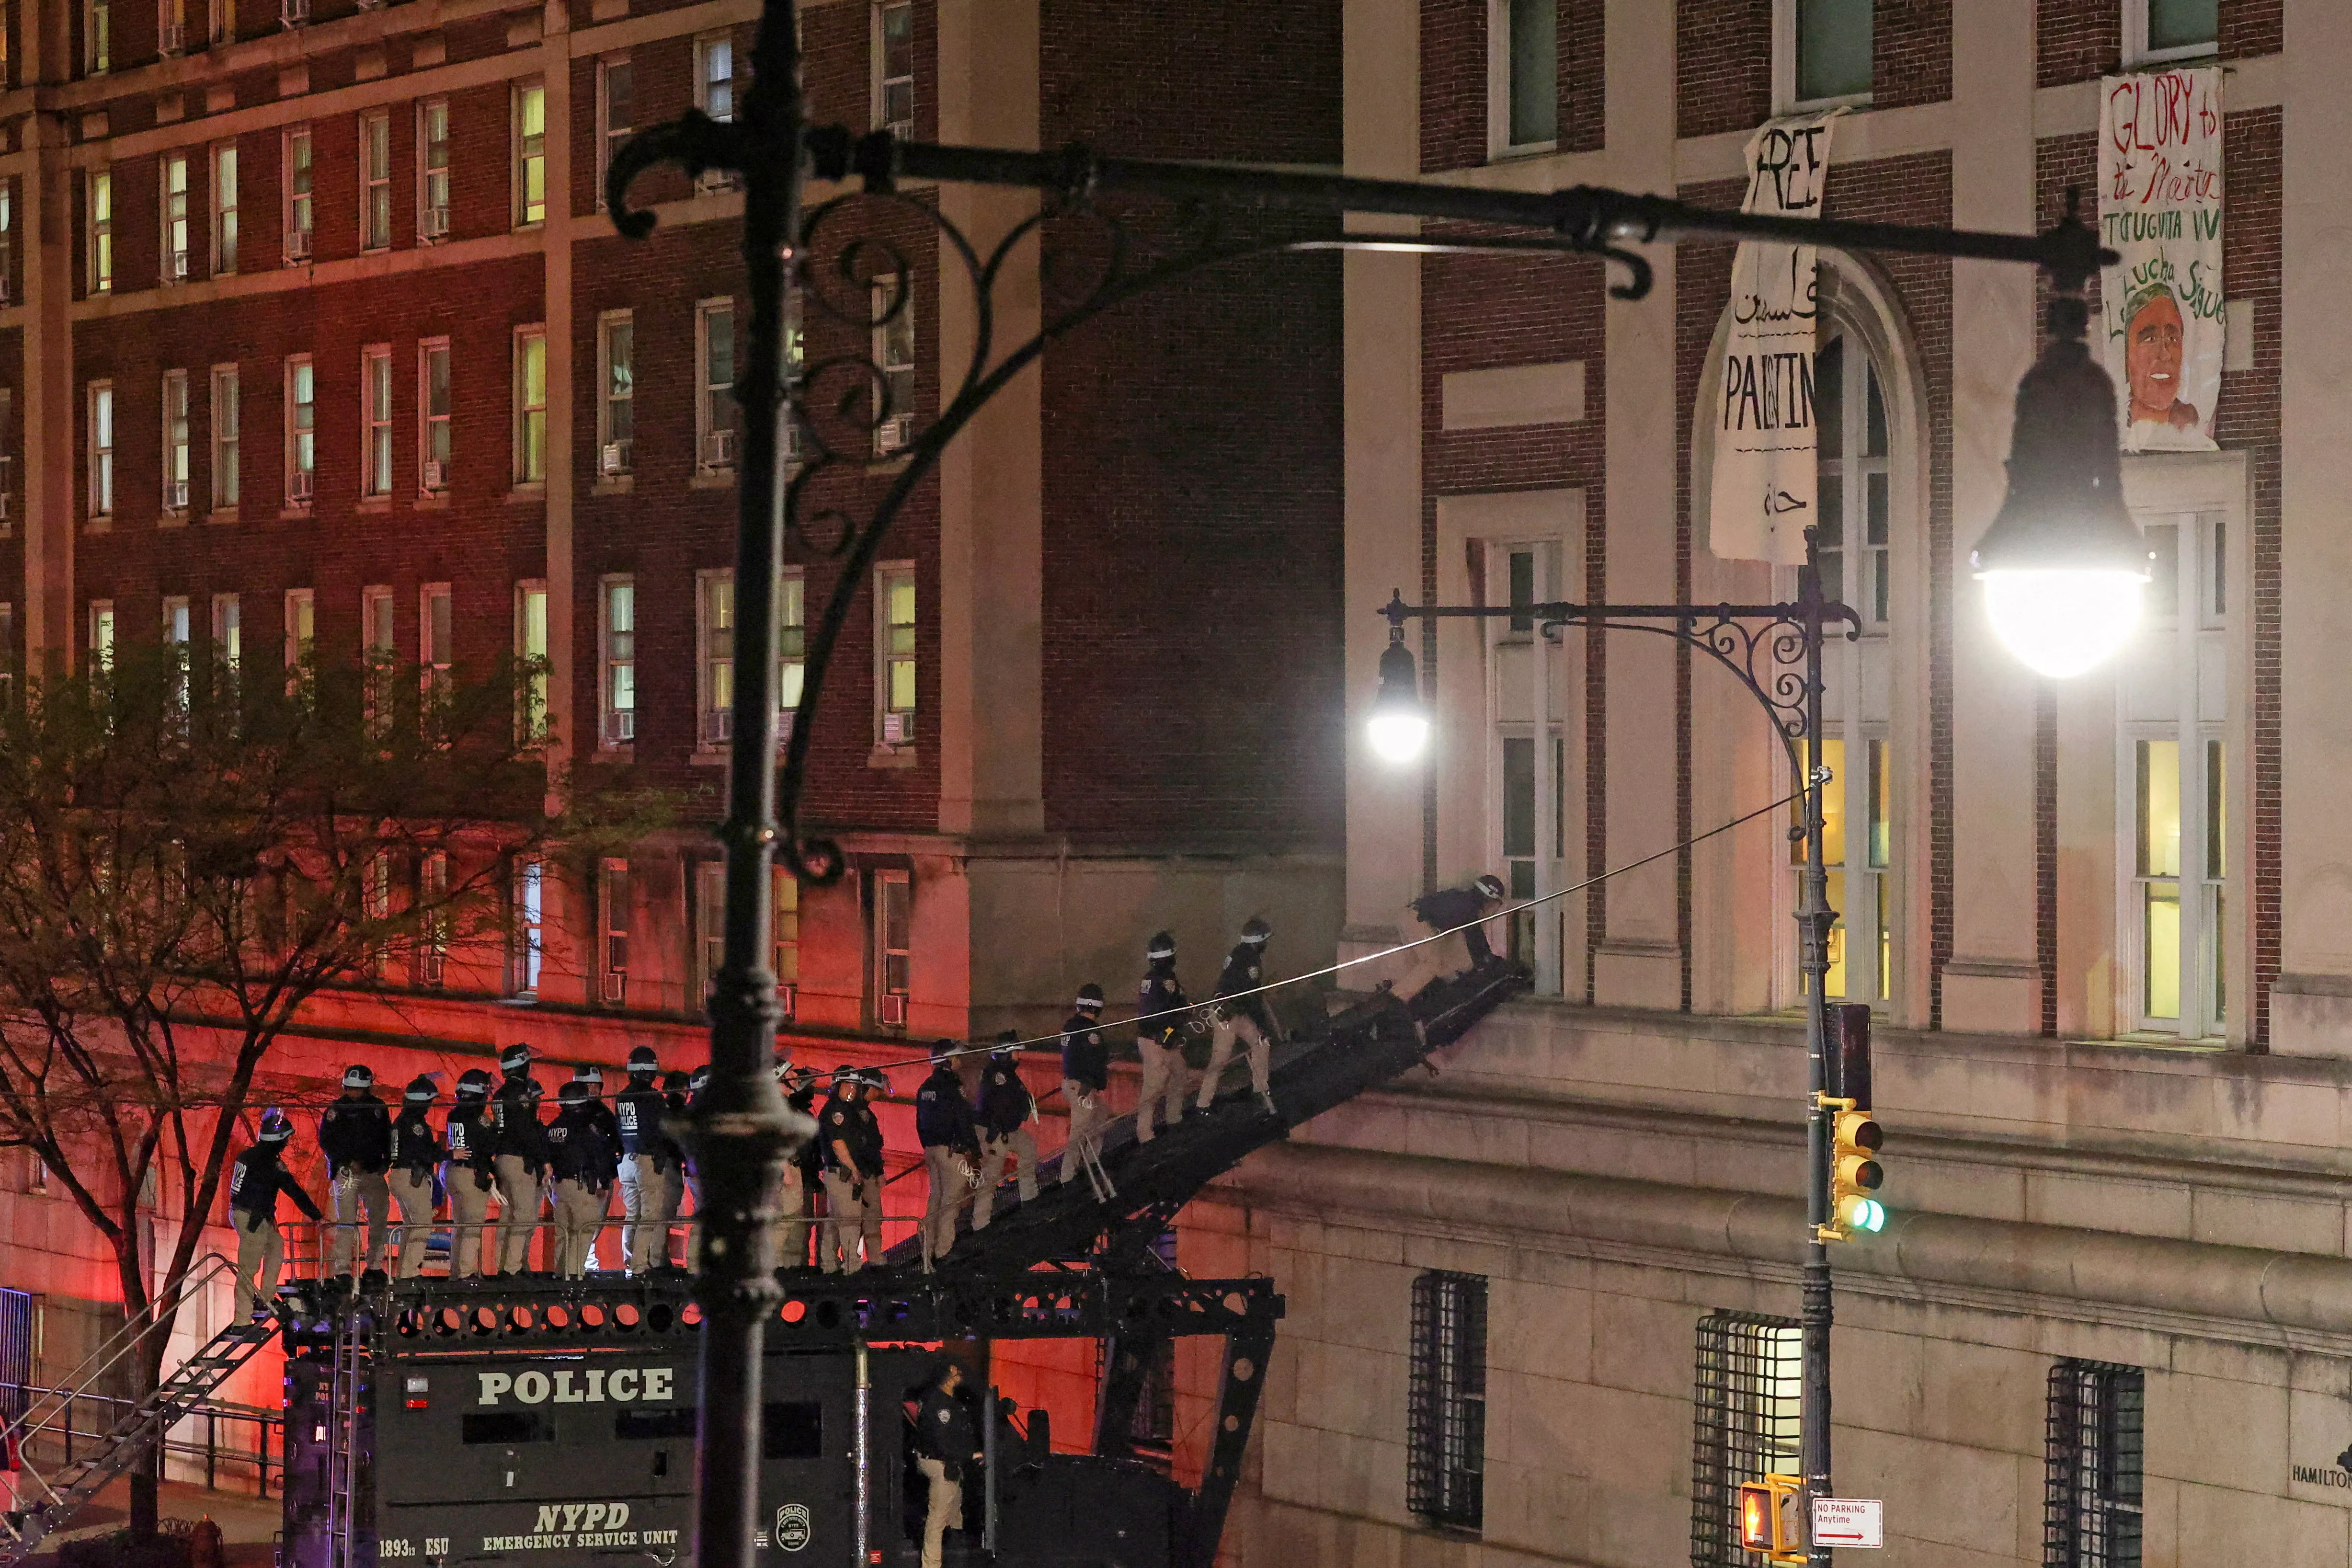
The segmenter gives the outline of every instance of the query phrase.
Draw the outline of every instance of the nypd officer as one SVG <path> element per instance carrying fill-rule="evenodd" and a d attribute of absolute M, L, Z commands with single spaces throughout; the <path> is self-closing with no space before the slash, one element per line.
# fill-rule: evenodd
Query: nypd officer
<path fill-rule="evenodd" d="M 496 1272 L 497 1248 L 494 1240 L 486 1245 L 489 1196 L 493 1188 L 496 1134 L 488 1102 L 493 1082 L 487 1071 L 472 1068 L 460 1076 L 455 1089 L 455 1104 L 443 1129 L 446 1158 L 444 1181 L 450 1205 L 453 1233 L 451 1279 L 479 1277 L 486 1258 Z"/>
<path fill-rule="evenodd" d="M 675 1214 L 669 1191 L 678 1152 L 663 1128 L 667 1100 L 656 1082 L 659 1070 L 658 1057 L 651 1047 L 634 1047 L 626 1061 L 626 1085 L 616 1097 L 614 1109 L 621 1158 L 618 1178 L 625 1223 L 624 1249 L 625 1270 L 635 1277 L 667 1261 L 668 1226 Z"/>
<path fill-rule="evenodd" d="M 1263 989 L 1266 982 L 1264 953 L 1271 929 L 1263 919 L 1253 917 L 1244 925 L 1240 941 L 1228 955 L 1216 984 L 1212 1055 L 1198 1094 L 1197 1105 L 1205 1110 L 1215 1098 L 1221 1078 L 1234 1052 L 1236 1037 L 1246 1045 L 1253 1088 L 1266 1112 L 1276 1110 L 1270 1089 L 1271 1044 L 1277 1031 Z"/>
<path fill-rule="evenodd" d="M 500 1272 L 512 1276 L 528 1268 L 531 1241 L 541 1214 L 541 1184 L 548 1163 L 548 1146 L 535 1104 L 541 1091 L 529 1071 L 532 1055 L 527 1046 L 516 1043 L 501 1053 L 499 1063 L 505 1077 L 490 1100 L 496 1139 L 492 1163 L 501 1209 L 498 1228 Z"/>
<path fill-rule="evenodd" d="M 1141 1069 L 1135 1132 L 1139 1142 L 1150 1141 L 1155 1135 L 1155 1112 L 1171 1129 L 1181 1120 L 1187 1086 L 1181 1042 L 1192 1022 L 1189 1002 L 1176 972 L 1176 944 L 1172 934 L 1162 930 L 1147 943 L 1147 970 L 1139 985 L 1138 1000 L 1138 1050 Z"/>
<path fill-rule="evenodd" d="M 1073 1016 L 1066 1021 L 1061 1044 L 1064 1097 L 1068 1109 L 1068 1131 L 1059 1179 L 1066 1184 L 1084 1168 L 1098 1200 L 1107 1200 L 1112 1192 L 1099 1162 L 1099 1142 L 1109 1113 L 1105 1100 L 1108 1079 L 1108 1049 L 1098 1020 L 1105 996 L 1099 985 L 1089 983 L 1079 989 Z"/>
<path fill-rule="evenodd" d="M 844 1065 L 836 1069 L 835 1089 L 818 1122 L 826 1154 L 824 1179 L 829 1217 L 827 1242 L 822 1260 L 825 1272 L 857 1273 L 865 1265 L 880 1263 L 882 1251 L 882 1215 L 883 1139 L 868 1099 L 878 1089 L 887 1091 L 887 1081 L 877 1069 L 861 1069 Z"/>
<path fill-rule="evenodd" d="M 441 1140 L 432 1127 L 427 1115 L 438 1094 L 431 1077 L 419 1075 L 405 1089 L 401 1114 L 391 1122 L 388 1184 L 400 1213 L 397 1272 L 400 1279 L 415 1278 L 421 1272 L 436 1210 L 436 1173 L 445 1155 Z"/>
<path fill-rule="evenodd" d="M 229 1193 L 234 1225 L 238 1239 L 235 1295 L 235 1321 L 247 1321 L 256 1315 L 256 1302 L 273 1299 L 283 1258 L 283 1242 L 277 1222 L 277 1198 L 281 1192 L 292 1197 L 299 1209 L 315 1223 L 321 1220 L 321 1210 L 282 1165 L 281 1156 L 294 1131 L 291 1122 L 276 1108 L 269 1109 L 260 1121 L 256 1144 L 236 1159 L 230 1173 Z"/>
<path fill-rule="evenodd" d="M 374 1076 L 367 1066 L 354 1064 L 342 1073 L 341 1094 L 320 1117 L 319 1144 L 328 1162 L 334 1225 L 328 1273 L 333 1279 L 374 1269 L 386 1247 L 390 1223 L 390 1192 L 387 1181 L 390 1160 L 391 1119 L 388 1109 L 373 1092 Z M 366 1215 L 368 1241 L 356 1270 L 352 1266 L 363 1208 Z"/>
<path fill-rule="evenodd" d="M 559 1089 L 560 1110 L 545 1130 L 552 1177 L 555 1272 L 562 1278 L 582 1279 L 593 1259 L 593 1243 L 609 1211 L 610 1196 L 618 1166 L 618 1147 L 604 1132 L 604 1120 L 586 1081 L 576 1078 Z"/>
<path fill-rule="evenodd" d="M 962 1513 L 962 1483 L 968 1469 L 982 1461 L 982 1452 L 970 1413 L 958 1394 L 961 1381 L 961 1367 L 950 1360 L 919 1400 L 918 1421 L 918 1468 L 928 1481 L 928 1501 L 920 1559 L 921 1568 L 941 1568 L 945 1531 L 951 1526 L 961 1528 Z"/>
<path fill-rule="evenodd" d="M 917 1132 L 927 1167 L 929 1192 L 922 1230 L 925 1260 L 946 1256 L 955 1243 L 957 1210 L 976 1184 L 980 1154 L 976 1127 L 957 1066 L 959 1041 L 940 1038 L 931 1046 L 932 1071 L 918 1090 L 916 1100 Z"/>
<path fill-rule="evenodd" d="M 974 1231 L 986 1227 L 992 1218 L 997 1185 L 1003 1177 L 1005 1159 L 1012 1157 L 1021 1198 L 1024 1204 L 1036 1198 L 1035 1143 L 1028 1124 L 1035 1119 L 1034 1100 L 1019 1073 L 1017 1031 L 1006 1028 L 983 1065 L 976 1118 L 981 1143 L 980 1177 L 972 1224 Z"/>
<path fill-rule="evenodd" d="M 1395 994 L 1409 1003 L 1431 984 L 1489 963 L 1495 959 L 1483 925 L 1505 897 L 1505 884 L 1498 876 L 1489 873 L 1479 876 L 1466 887 L 1437 889 L 1423 896 L 1407 907 L 1422 931 L 1418 945 L 1411 950 L 1403 976 L 1394 983 Z"/>

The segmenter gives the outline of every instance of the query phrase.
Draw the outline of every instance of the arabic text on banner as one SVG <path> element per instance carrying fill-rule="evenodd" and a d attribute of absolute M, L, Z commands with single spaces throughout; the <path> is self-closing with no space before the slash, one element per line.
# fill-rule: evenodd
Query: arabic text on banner
<path fill-rule="evenodd" d="M 2224 355 L 2224 303 L 2222 266 L 2223 127 L 2220 68 L 2148 72 L 2104 79 L 2099 153 L 2099 227 L 2102 243 L 2120 253 L 2121 264 L 2101 274 L 2103 360 L 2117 388 L 2125 450 L 2211 450 Z"/>
<path fill-rule="evenodd" d="M 1813 357 L 1815 353 L 1816 248 L 1809 245 L 1751 242 L 1739 245 L 1733 266 L 1729 329 L 1721 361 L 1709 513 L 1710 547 L 1720 557 L 1796 563 L 1805 559 L 1805 531 L 1816 519 L 1817 435 L 1814 419 Z M 1817 218 L 1829 170 L 1833 110 L 1771 121 L 1750 137 L 1746 154 L 1749 174 L 1743 211 Z"/>

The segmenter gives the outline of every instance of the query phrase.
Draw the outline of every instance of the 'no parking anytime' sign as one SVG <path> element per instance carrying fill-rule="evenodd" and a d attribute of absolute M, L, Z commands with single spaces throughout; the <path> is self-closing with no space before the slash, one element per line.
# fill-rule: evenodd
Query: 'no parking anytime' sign
<path fill-rule="evenodd" d="M 1880 1549 L 1883 1545 L 1883 1502 L 1878 1500 L 1817 1498 L 1813 1500 L 1812 1540 L 1815 1544 L 1837 1548 Z"/>

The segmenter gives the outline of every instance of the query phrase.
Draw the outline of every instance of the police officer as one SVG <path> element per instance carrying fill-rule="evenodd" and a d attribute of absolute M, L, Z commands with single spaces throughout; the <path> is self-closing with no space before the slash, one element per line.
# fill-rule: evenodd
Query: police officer
<path fill-rule="evenodd" d="M 923 1251 L 927 1266 L 931 1259 L 943 1257 L 954 1247 L 957 1211 L 976 1183 L 980 1154 L 976 1127 L 957 1066 L 959 1041 L 940 1038 L 931 1047 L 932 1071 L 918 1090 L 916 1100 L 917 1134 L 923 1152 L 929 1180 L 929 1193 L 922 1229 Z"/>
<path fill-rule="evenodd" d="M 961 1381 L 961 1367 L 950 1360 L 920 1398 L 918 1419 L 918 1468 L 928 1479 L 929 1495 L 920 1560 L 921 1568 L 941 1568 L 945 1531 L 950 1527 L 961 1528 L 961 1485 L 967 1468 L 982 1461 L 982 1447 L 970 1414 L 958 1394 Z"/>
<path fill-rule="evenodd" d="M 821 1135 L 808 1139 L 792 1159 L 797 1168 L 804 1207 L 803 1215 L 796 1226 L 788 1227 L 779 1256 L 780 1266 L 792 1269 L 810 1266 L 809 1236 L 813 1231 L 821 1237 L 824 1234 L 818 1226 L 819 1207 L 824 1203 L 822 1178 L 824 1141 Z M 785 1099 L 790 1109 L 814 1121 L 817 1115 L 815 1102 L 821 1085 L 819 1075 L 812 1068 L 795 1066 L 787 1076 Z"/>
<path fill-rule="evenodd" d="M 1240 941 L 1229 953 L 1217 981 L 1212 1054 L 1197 1097 L 1198 1107 L 1206 1110 L 1216 1096 L 1220 1079 L 1234 1052 L 1236 1037 L 1246 1045 L 1253 1087 L 1266 1113 L 1273 1114 L 1276 1107 L 1270 1092 L 1270 1046 L 1277 1030 L 1262 987 L 1267 979 L 1263 954 L 1272 929 L 1263 919 L 1254 917 L 1244 923 Z"/>
<path fill-rule="evenodd" d="M 1505 897 L 1505 883 L 1492 873 L 1481 875 L 1466 887 L 1439 889 L 1424 895 L 1408 906 L 1409 912 L 1423 929 L 1420 943 L 1409 952 L 1404 973 L 1394 984 L 1395 993 L 1409 1003 L 1432 984 L 1493 963 L 1494 957 L 1483 924 Z"/>
<path fill-rule="evenodd" d="M 388 1183 L 400 1212 L 398 1278 L 415 1278 L 421 1272 L 436 1210 L 436 1173 L 444 1157 L 443 1144 L 426 1117 L 438 1094 L 431 1077 L 420 1075 L 406 1087 L 401 1114 L 391 1122 Z"/>
<path fill-rule="evenodd" d="M 656 1082 L 659 1058 L 651 1047 L 634 1047 L 626 1061 L 626 1086 L 616 1095 L 614 1108 L 620 1159 L 618 1179 L 624 1219 L 624 1262 L 628 1274 L 638 1277 L 667 1260 L 668 1225 L 675 1215 L 669 1194 L 678 1152 L 663 1128 L 667 1103 Z"/>
<path fill-rule="evenodd" d="M 1109 1184 L 1099 1164 L 1099 1141 L 1109 1112 L 1104 1100 L 1108 1079 L 1108 1048 L 1098 1024 L 1105 995 L 1098 985 L 1089 983 L 1079 989 L 1073 1016 L 1066 1021 L 1061 1044 L 1064 1097 L 1068 1109 L 1068 1131 L 1059 1179 L 1066 1184 L 1084 1168 L 1099 1201 L 1110 1196 Z"/>
<path fill-rule="evenodd" d="M 510 1275 L 527 1271 L 531 1241 L 541 1215 L 541 1183 L 548 1166 L 548 1146 L 535 1104 L 541 1091 L 529 1071 L 531 1055 L 528 1047 L 518 1043 L 502 1051 L 499 1061 L 505 1078 L 493 1095 L 490 1106 L 495 1134 L 492 1165 L 502 1210 L 498 1226 L 500 1272 Z"/>
<path fill-rule="evenodd" d="M 694 1216 L 688 1226 L 684 1256 L 688 1268 L 696 1266 L 700 1205 L 699 1184 L 685 1145 L 673 1136 L 677 1163 L 672 1167 L 667 1182 L 669 1213 L 674 1216 L 684 1215 L 689 1190 L 694 1199 Z M 687 1126 L 701 1092 L 697 1080 L 707 1084 L 709 1069 L 707 1064 L 692 1073 L 673 1070 L 663 1075 L 663 1089 L 667 1110 L 665 1130 Z M 669 1240 L 666 1231 L 660 1242 L 666 1250 Z"/>
<path fill-rule="evenodd" d="M 483 1271 L 489 1195 L 493 1188 L 496 1131 L 488 1102 L 493 1082 L 488 1071 L 472 1068 L 460 1076 L 455 1088 L 455 1104 L 446 1122 L 444 1142 L 446 1152 L 445 1178 L 453 1225 L 451 1279 L 479 1277 Z M 488 1245 L 487 1258 L 494 1273 L 498 1249 L 494 1241 Z"/>
<path fill-rule="evenodd" d="M 321 1220 L 321 1210 L 279 1162 L 294 1131 L 291 1123 L 277 1108 L 270 1108 L 259 1122 L 257 1143 L 236 1158 L 230 1173 L 229 1193 L 234 1227 L 238 1238 L 235 1296 L 236 1321 L 247 1321 L 256 1316 L 256 1302 L 273 1298 L 283 1257 L 283 1242 L 277 1222 L 277 1198 L 281 1192 L 294 1198 L 297 1205 L 314 1223 Z"/>
<path fill-rule="evenodd" d="M 1018 1032 L 1005 1028 L 983 1065 L 976 1119 L 981 1144 L 979 1189 L 975 1198 L 972 1228 L 977 1232 L 991 1223 L 997 1184 L 1003 1179 L 1005 1158 L 1013 1157 L 1021 1199 L 1025 1203 L 1036 1198 L 1035 1144 L 1028 1125 L 1035 1117 L 1034 1099 L 1021 1077 L 1018 1065 Z"/>
<path fill-rule="evenodd" d="M 866 1072 L 845 1064 L 836 1068 L 835 1086 L 818 1122 L 825 1151 L 823 1181 L 827 1198 L 829 1219 L 826 1242 L 821 1260 L 825 1272 L 857 1273 L 866 1261 L 879 1262 L 882 1200 L 879 1131 L 866 1098 L 872 1085 Z"/>
<path fill-rule="evenodd" d="M 599 1130 L 610 1146 L 617 1152 L 621 1143 L 616 1111 L 604 1100 L 604 1074 L 600 1064 L 587 1063 L 575 1068 L 573 1080 L 586 1085 L 585 1114 L 598 1124 Z M 604 1248 L 601 1227 L 591 1245 L 589 1266 L 601 1268 L 606 1266 L 596 1255 Z M 624 1235 L 616 1241 L 625 1254 L 625 1238 Z"/>
<path fill-rule="evenodd" d="M 805 1249 L 807 1195 L 799 1162 L 787 1160 L 780 1170 L 772 1205 L 776 1215 L 771 1226 L 776 1265 L 780 1268 L 799 1267 Z M 795 1075 L 793 1059 L 787 1048 L 778 1046 L 773 1054 L 771 1069 L 781 1094 L 786 1092 Z"/>
<path fill-rule="evenodd" d="M 342 1073 L 342 1093 L 321 1116 L 318 1135 L 320 1149 L 328 1163 L 334 1222 L 328 1275 L 340 1279 L 354 1272 L 373 1271 L 385 1250 L 390 1223 L 389 1171 L 391 1120 L 388 1109 L 373 1092 L 374 1076 L 366 1065 L 352 1065 Z M 352 1261 L 363 1207 L 368 1221 L 368 1245 L 355 1271 Z"/>
<path fill-rule="evenodd" d="M 1142 1072 L 1136 1117 L 1136 1140 L 1149 1142 L 1155 1135 L 1155 1110 L 1169 1127 L 1174 1127 L 1182 1118 L 1187 1076 L 1181 1041 L 1194 1021 L 1189 1013 L 1190 1005 L 1176 972 L 1176 944 L 1172 934 L 1162 930 L 1147 943 L 1147 970 L 1139 989 L 1137 1047 Z"/>
<path fill-rule="evenodd" d="M 619 1165 L 618 1145 L 604 1132 L 604 1119 L 586 1080 L 577 1078 L 561 1086 L 559 1112 L 544 1131 L 553 1179 L 554 1254 L 555 1272 L 564 1279 L 583 1278 L 593 1258 L 593 1243 L 609 1211 L 610 1196 Z"/>

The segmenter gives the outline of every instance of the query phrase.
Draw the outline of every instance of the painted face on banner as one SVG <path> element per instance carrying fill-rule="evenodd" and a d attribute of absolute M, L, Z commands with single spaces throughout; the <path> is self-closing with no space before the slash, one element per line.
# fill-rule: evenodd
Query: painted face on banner
<path fill-rule="evenodd" d="M 2178 305 L 2169 291 L 2159 291 L 2142 304 L 2126 326 L 2126 368 L 2131 404 L 2130 419 L 2185 427 L 2198 424 L 2198 410 L 2179 399 L 2183 351 L 2183 321 Z"/>

